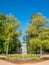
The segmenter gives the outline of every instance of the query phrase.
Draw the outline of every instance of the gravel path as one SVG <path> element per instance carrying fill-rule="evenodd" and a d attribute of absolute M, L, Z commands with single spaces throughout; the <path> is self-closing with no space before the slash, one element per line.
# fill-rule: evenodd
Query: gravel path
<path fill-rule="evenodd" d="M 20 64 L 23 65 L 49 65 L 49 60 L 41 62 L 38 63 L 30 64 Z"/>
<path fill-rule="evenodd" d="M 37 63 L 33 64 L 16 64 L 4 61 L 5 60 L 0 60 L 0 65 L 49 65 L 49 60 Z"/>
<path fill-rule="evenodd" d="M 17 65 L 9 62 L 8 62 L 1 60 L 0 61 L 0 65 Z"/>

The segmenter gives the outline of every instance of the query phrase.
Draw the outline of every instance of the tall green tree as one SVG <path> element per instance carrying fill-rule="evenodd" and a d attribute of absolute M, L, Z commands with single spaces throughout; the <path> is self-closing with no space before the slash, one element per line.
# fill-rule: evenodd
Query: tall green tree
<path fill-rule="evenodd" d="M 4 14 L 0 14 L 0 51 L 1 53 L 4 49 L 3 46 L 4 48 L 3 44 L 5 41 L 5 34 L 4 27 L 6 19 L 6 16 Z"/>
<path fill-rule="evenodd" d="M 33 53 L 33 51 L 36 51 L 40 49 L 40 53 L 42 53 L 42 41 L 48 39 L 49 35 L 47 35 L 48 32 L 49 32 L 49 30 L 48 31 L 49 27 L 47 27 L 45 23 L 48 22 L 48 19 L 41 15 L 42 14 L 36 13 L 36 14 L 33 14 L 31 15 L 31 22 L 28 23 L 28 29 L 26 30 L 26 35 L 27 35 L 26 40 L 28 36 L 28 43 L 27 46 L 28 46 L 28 51 L 29 51 L 29 53 Z M 46 37 L 45 34 L 46 34 Z M 47 30 L 47 31 L 46 30 Z M 27 43 L 27 42 L 26 43 Z M 30 50 L 30 51 L 29 50 Z"/>
<path fill-rule="evenodd" d="M 19 22 L 17 20 L 12 14 L 8 15 L 0 14 L 0 34 L 1 32 L 0 37 L 0 43 L 1 47 L 0 48 L 1 48 L 5 51 L 4 52 L 6 51 L 6 54 L 8 54 L 10 42 L 12 47 L 13 44 L 11 42 L 15 41 L 13 39 L 14 35 L 16 39 L 17 36 L 17 40 L 19 35 L 20 35 L 20 32 L 17 32 L 17 30 L 19 26 Z M 3 49 L 2 47 L 3 45 Z"/>

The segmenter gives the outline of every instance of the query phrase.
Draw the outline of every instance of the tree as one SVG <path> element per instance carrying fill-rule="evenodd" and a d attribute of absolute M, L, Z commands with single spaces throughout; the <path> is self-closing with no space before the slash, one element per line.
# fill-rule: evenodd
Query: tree
<path fill-rule="evenodd" d="M 13 44 L 11 42 L 15 41 L 13 39 L 14 36 L 15 36 L 15 38 L 17 37 L 18 40 L 18 36 L 20 35 L 20 32 L 17 32 L 17 30 L 19 26 L 19 23 L 13 15 L 10 14 L 10 15 L 4 15 L 4 14 L 0 14 L 0 32 L 1 34 L 0 34 L 0 40 L 1 41 L 0 44 L 2 46 L 3 45 L 3 48 L 2 49 L 4 49 L 4 53 L 6 51 L 6 54 L 8 54 L 8 51 L 9 51 L 9 46 L 11 44 L 10 48 Z M 0 48 L 1 48 L 1 47 Z M 3 51 L 3 50 L 2 51 Z"/>
<path fill-rule="evenodd" d="M 6 19 L 6 16 L 4 14 L 0 14 L 0 52 L 3 52 L 4 51 L 4 47 L 3 44 L 5 41 L 5 34 L 4 27 Z"/>
<path fill-rule="evenodd" d="M 28 29 L 26 30 L 26 34 L 29 38 L 28 39 L 29 44 L 27 44 L 28 48 L 31 48 L 33 50 L 31 50 L 32 52 L 36 50 L 37 52 L 40 48 L 40 53 L 42 53 L 42 41 L 48 39 L 49 35 L 47 35 L 48 31 L 49 32 L 48 28 L 49 29 L 49 27 L 47 27 L 45 23 L 48 22 L 48 19 L 41 15 L 42 14 L 36 13 L 38 14 L 32 14 L 31 17 L 31 22 L 28 23 Z M 47 31 L 46 32 L 46 30 L 47 30 Z M 46 34 L 46 37 L 45 35 Z M 48 36 L 48 37 L 47 38 L 47 36 Z M 27 39 L 27 38 L 26 37 L 26 39 Z M 30 50 L 30 49 L 29 49 L 29 50 Z"/>

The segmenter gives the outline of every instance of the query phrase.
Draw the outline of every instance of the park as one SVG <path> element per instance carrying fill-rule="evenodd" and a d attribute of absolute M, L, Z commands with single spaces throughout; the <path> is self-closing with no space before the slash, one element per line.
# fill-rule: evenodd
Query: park
<path fill-rule="evenodd" d="M 43 1 L 39 0 L 41 1 L 37 0 L 39 1 L 34 0 L 36 1 L 29 0 L 25 1 L 23 0 L 19 1 L 21 0 L 17 1 L 18 0 L 13 1 L 9 0 L 7 3 L 7 1 L 3 2 L 5 1 L 1 1 L 0 16 L 0 65 L 49 65 L 49 14 L 47 13 L 45 13 L 49 10 L 48 6 L 46 6 L 49 5 L 49 4 L 46 5 L 46 2 L 46 1 L 43 0 Z M 48 9 L 44 10 L 44 8 L 46 8 Z M 5 5 L 3 8 L 3 4 Z M 33 8 L 34 6 L 35 8 L 35 9 Z M 36 4 L 34 3 L 37 2 Z M 38 3 L 41 2 L 40 4 Z M 47 0 L 47 4 L 48 2 Z M 43 4 L 44 1 L 44 5 Z M 38 8 L 38 12 L 37 10 Z"/>

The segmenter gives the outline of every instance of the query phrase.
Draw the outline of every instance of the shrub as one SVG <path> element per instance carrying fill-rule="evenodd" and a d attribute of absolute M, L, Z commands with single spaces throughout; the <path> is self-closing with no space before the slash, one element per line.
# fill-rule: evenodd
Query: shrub
<path fill-rule="evenodd" d="M 20 54 L 10 54 L 9 56 L 8 54 L 6 58 L 12 60 L 36 60 L 41 58 L 41 55 L 39 54 L 28 54 L 24 55 Z"/>

